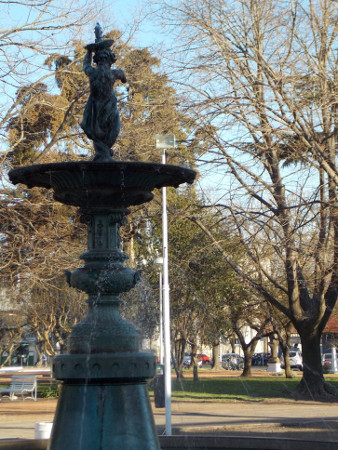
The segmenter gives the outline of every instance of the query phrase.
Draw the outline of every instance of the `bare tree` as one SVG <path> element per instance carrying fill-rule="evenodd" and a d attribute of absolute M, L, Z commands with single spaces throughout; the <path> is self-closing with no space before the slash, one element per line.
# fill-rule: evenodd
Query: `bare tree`
<path fill-rule="evenodd" d="M 73 325 L 83 318 L 85 309 L 84 302 L 84 295 L 78 291 L 69 288 L 66 284 L 62 277 L 54 286 L 49 286 L 47 289 L 43 286 L 36 286 L 30 291 L 29 301 L 27 301 L 25 310 L 21 314 L 26 316 L 26 322 L 31 332 L 36 338 L 36 347 L 40 362 L 43 354 L 50 356 L 54 356 L 58 351 L 64 352 L 67 344 L 67 339 Z"/>
<path fill-rule="evenodd" d="M 303 377 L 297 392 L 314 397 L 331 394 L 331 388 L 325 383 L 321 366 L 320 343 L 321 334 L 335 306 L 337 297 L 337 233 L 338 221 L 336 191 L 338 177 L 335 162 L 338 129 L 337 124 L 337 2 L 333 0 L 249 0 L 198 0 L 194 1 L 167 1 L 163 9 L 167 22 L 172 20 L 175 41 L 180 43 L 171 55 L 171 68 L 175 58 L 180 77 L 177 82 L 186 92 L 190 107 L 202 121 L 210 125 L 210 137 L 213 141 L 215 163 L 224 165 L 225 187 L 222 201 L 218 202 L 218 208 L 246 247 L 249 264 L 241 265 L 234 263 L 213 234 L 213 230 L 198 222 L 237 274 L 249 283 L 269 302 L 290 319 L 301 338 L 304 364 Z"/>
<path fill-rule="evenodd" d="M 252 374 L 251 370 L 252 366 L 252 358 L 259 340 L 269 335 L 268 326 L 271 321 L 271 317 L 265 317 L 265 313 L 261 310 L 261 311 L 247 303 L 245 312 L 241 314 L 237 310 L 237 314 L 232 314 L 231 318 L 233 329 L 241 345 L 244 355 L 244 364 L 242 376 L 251 376 Z M 246 337 L 244 333 L 244 329 L 249 329 L 255 334 L 250 338 Z M 255 309 L 255 316 L 251 317 L 253 313 L 250 309 Z M 240 315 L 245 316 L 241 319 Z"/>
<path fill-rule="evenodd" d="M 12 355 L 15 350 L 20 346 L 21 339 L 24 332 L 24 327 L 22 321 L 22 317 L 16 314 L 11 311 L 1 311 L 0 314 L 0 367 L 4 366 L 11 361 Z"/>

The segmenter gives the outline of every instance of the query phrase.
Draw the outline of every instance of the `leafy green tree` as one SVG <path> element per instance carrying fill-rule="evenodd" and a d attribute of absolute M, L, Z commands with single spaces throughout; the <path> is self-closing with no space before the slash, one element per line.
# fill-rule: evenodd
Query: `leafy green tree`
<path fill-rule="evenodd" d="M 219 345 L 219 340 L 235 328 L 229 317 L 237 311 L 242 311 L 242 321 L 236 320 L 236 331 L 248 323 L 249 318 L 256 317 L 254 309 L 244 320 L 243 311 L 248 312 L 250 303 L 258 304 L 243 284 L 233 277 L 233 273 L 220 257 L 217 247 L 211 244 L 209 240 L 195 221 L 204 219 L 211 228 L 215 228 L 221 241 L 235 260 L 240 260 L 243 254 L 240 243 L 227 232 L 221 222 L 216 227 L 217 212 L 203 208 L 203 203 L 193 186 L 176 191 L 170 190 L 168 194 L 169 224 L 169 264 L 171 315 L 171 329 L 176 373 L 179 379 L 183 377 L 183 360 L 185 352 L 191 348 L 192 355 L 196 354 L 202 344 L 214 346 Z M 161 227 L 158 220 L 153 220 L 154 232 L 150 235 L 153 242 L 155 237 L 154 251 L 161 242 Z M 193 357 L 194 379 L 198 381 L 197 366 L 197 360 Z"/>
<path fill-rule="evenodd" d="M 204 235 L 203 240 L 203 247 L 193 252 L 196 260 L 190 264 L 195 273 L 192 282 L 199 294 L 199 298 L 208 307 L 208 314 L 204 326 L 201 330 L 201 338 L 203 343 L 211 345 L 215 342 L 219 341 L 220 337 L 225 338 L 233 334 L 237 336 L 244 354 L 244 367 L 242 376 L 251 376 L 251 370 L 252 356 L 259 340 L 269 333 L 269 324 L 271 320 L 271 314 L 266 311 L 266 306 L 263 298 L 259 296 L 240 279 L 234 275 L 232 269 L 225 263 L 218 250 L 216 245 L 210 244 L 209 240 Z M 246 258 L 243 246 L 240 241 L 227 230 L 223 224 L 222 217 L 217 211 L 211 210 L 206 214 L 205 209 L 201 214 L 191 216 L 194 222 L 202 220 L 218 239 L 218 243 L 222 245 L 224 249 L 238 264 Z M 249 329 L 253 331 L 253 335 L 249 340 L 244 331 Z"/>

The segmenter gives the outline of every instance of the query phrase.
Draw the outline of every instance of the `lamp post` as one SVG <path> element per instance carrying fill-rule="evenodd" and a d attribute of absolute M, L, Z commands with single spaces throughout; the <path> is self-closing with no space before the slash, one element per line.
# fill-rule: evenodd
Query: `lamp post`
<path fill-rule="evenodd" d="M 168 238 L 167 215 L 166 187 L 162 187 L 162 203 L 163 207 L 162 216 L 162 234 L 163 268 L 163 313 L 164 335 L 164 373 L 165 395 L 165 409 L 166 425 L 165 429 L 166 435 L 172 435 L 171 416 L 171 375 L 170 352 L 170 308 L 168 262 Z M 156 135 L 156 149 L 162 149 L 162 163 L 166 164 L 166 149 L 175 147 L 175 135 Z"/>
<path fill-rule="evenodd" d="M 163 286 L 162 279 L 163 263 L 163 259 L 162 257 L 158 257 L 154 260 L 153 264 L 159 266 L 159 302 L 160 308 L 159 321 L 159 325 L 160 347 L 160 364 L 163 365 L 164 359 L 164 352 L 163 343 L 164 339 L 163 330 L 163 291 L 162 293 Z"/>

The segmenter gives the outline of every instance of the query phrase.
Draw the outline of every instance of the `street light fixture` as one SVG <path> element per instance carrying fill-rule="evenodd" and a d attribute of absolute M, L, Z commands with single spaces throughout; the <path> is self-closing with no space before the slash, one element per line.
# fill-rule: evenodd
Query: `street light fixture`
<path fill-rule="evenodd" d="M 171 346 L 170 341 L 170 309 L 169 286 L 168 248 L 168 237 L 167 214 L 166 187 L 162 187 L 162 203 L 163 207 L 162 216 L 162 244 L 163 266 L 163 315 L 164 337 L 164 373 L 165 397 L 166 435 L 172 435 L 171 416 L 171 375 L 170 350 Z M 175 147 L 175 135 L 158 135 L 156 137 L 156 149 L 162 149 L 162 163 L 166 165 L 166 149 L 173 148 Z"/>
<path fill-rule="evenodd" d="M 175 135 L 171 134 L 163 135 L 157 134 L 156 137 L 156 148 L 165 150 L 169 148 L 175 148 Z"/>

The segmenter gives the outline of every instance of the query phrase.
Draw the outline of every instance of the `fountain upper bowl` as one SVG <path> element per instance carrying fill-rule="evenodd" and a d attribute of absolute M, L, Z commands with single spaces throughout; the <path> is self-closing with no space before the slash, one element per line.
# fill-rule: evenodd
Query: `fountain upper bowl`
<path fill-rule="evenodd" d="M 89 161 L 78 161 L 76 162 L 69 162 L 41 164 L 20 167 L 13 169 L 9 172 L 9 178 L 13 184 L 24 183 L 28 188 L 39 187 L 53 189 L 55 200 L 65 204 L 82 207 L 124 207 L 141 204 L 149 201 L 153 198 L 152 189 L 168 186 L 176 187 L 185 182 L 192 183 L 196 175 L 195 171 L 184 167 L 165 164 L 138 162 L 131 162 L 115 161 L 102 163 Z"/>

